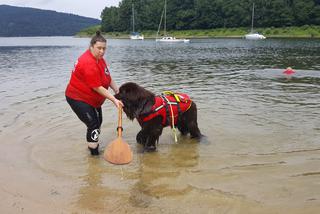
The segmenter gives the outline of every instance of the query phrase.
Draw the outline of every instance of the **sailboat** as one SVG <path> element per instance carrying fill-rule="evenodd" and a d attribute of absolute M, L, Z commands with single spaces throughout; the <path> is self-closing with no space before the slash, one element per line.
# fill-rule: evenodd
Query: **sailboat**
<path fill-rule="evenodd" d="M 174 37 L 170 36 L 167 35 L 166 30 L 166 9 L 167 1 L 165 0 L 164 9 L 162 13 L 160 21 L 156 38 L 156 42 L 160 42 L 173 43 L 187 43 L 191 41 L 188 39 L 178 39 Z M 158 38 L 159 33 L 163 17 L 164 15 L 164 37 L 160 38 Z"/>
<path fill-rule="evenodd" d="M 138 32 L 135 32 L 135 21 L 134 8 L 134 4 L 132 4 L 132 29 L 133 27 L 130 37 L 131 40 L 144 40 L 144 36 L 139 34 Z"/>
<path fill-rule="evenodd" d="M 252 40 L 256 40 L 265 39 L 267 38 L 263 35 L 258 33 L 256 33 L 253 31 L 254 15 L 254 4 L 253 2 L 252 13 L 251 28 L 251 29 L 250 33 L 249 33 L 245 35 L 245 39 Z"/>

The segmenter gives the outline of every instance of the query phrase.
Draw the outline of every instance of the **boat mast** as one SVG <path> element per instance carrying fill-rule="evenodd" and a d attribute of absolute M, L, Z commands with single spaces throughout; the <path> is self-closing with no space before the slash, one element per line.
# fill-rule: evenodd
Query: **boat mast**
<path fill-rule="evenodd" d="M 132 2 L 132 27 L 133 25 L 132 29 L 133 27 L 133 32 L 135 32 L 134 25 L 135 27 L 134 16 L 134 5 Z"/>
<path fill-rule="evenodd" d="M 254 15 L 254 4 L 253 2 L 252 13 L 252 18 L 251 22 L 252 20 L 251 27 L 251 33 L 253 33 L 253 29 Z"/>
<path fill-rule="evenodd" d="M 166 0 L 165 1 L 164 14 L 164 36 L 168 35 L 166 33 Z"/>
<path fill-rule="evenodd" d="M 157 33 L 156 37 L 157 39 L 160 31 L 161 26 L 164 13 L 164 10 L 163 10 L 161 15 L 160 22 L 159 24 Z"/>

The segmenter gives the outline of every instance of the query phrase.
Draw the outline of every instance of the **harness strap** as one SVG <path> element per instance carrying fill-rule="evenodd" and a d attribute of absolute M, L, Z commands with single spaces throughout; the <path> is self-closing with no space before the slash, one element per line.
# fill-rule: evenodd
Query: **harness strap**
<path fill-rule="evenodd" d="M 169 109 L 168 105 L 164 105 L 166 112 L 166 119 L 165 124 L 170 124 L 170 120 L 169 122 L 170 116 Z M 169 102 L 165 96 L 163 95 L 160 96 L 163 101 L 167 103 Z"/>
<path fill-rule="evenodd" d="M 158 111 L 165 106 L 163 104 L 161 105 L 155 109 L 154 108 L 153 112 L 157 112 Z"/>
<path fill-rule="evenodd" d="M 181 109 L 180 105 L 178 103 L 177 108 L 178 112 L 177 119 L 177 123 L 179 124 L 181 117 L 182 112 Z"/>

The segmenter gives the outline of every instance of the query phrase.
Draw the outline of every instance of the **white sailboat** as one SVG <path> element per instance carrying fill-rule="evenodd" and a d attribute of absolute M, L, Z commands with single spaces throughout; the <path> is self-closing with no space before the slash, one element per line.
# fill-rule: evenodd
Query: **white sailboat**
<path fill-rule="evenodd" d="M 138 32 L 135 32 L 135 21 L 134 8 L 134 4 L 132 4 L 132 27 L 133 29 L 131 34 L 130 37 L 131 40 L 144 40 L 144 36 L 139 34 Z"/>
<path fill-rule="evenodd" d="M 162 13 L 160 21 L 156 38 L 156 42 L 174 43 L 187 43 L 191 41 L 188 39 L 178 39 L 174 37 L 170 36 L 167 35 L 166 30 L 166 9 L 167 1 L 165 0 L 164 9 Z M 164 15 L 164 37 L 160 38 L 158 38 L 159 32 L 160 30 L 163 17 Z"/>
<path fill-rule="evenodd" d="M 245 35 L 245 39 L 252 40 L 257 40 L 266 39 L 266 37 L 264 35 L 257 33 L 253 31 L 254 15 L 254 4 L 253 2 L 252 13 L 251 28 L 251 29 L 250 33 L 249 33 Z"/>

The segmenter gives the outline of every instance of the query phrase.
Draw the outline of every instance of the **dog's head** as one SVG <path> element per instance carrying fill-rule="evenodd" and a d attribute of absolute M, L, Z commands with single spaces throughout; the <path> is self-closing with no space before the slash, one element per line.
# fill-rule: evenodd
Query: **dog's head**
<path fill-rule="evenodd" d="M 126 114 L 128 118 L 132 120 L 139 117 L 139 115 L 146 113 L 150 110 L 153 104 L 155 95 L 151 92 L 145 89 L 137 84 L 132 82 L 130 82 L 123 84 L 119 89 L 119 93 L 116 94 L 115 97 L 123 102 L 124 106 L 123 110 Z"/>

